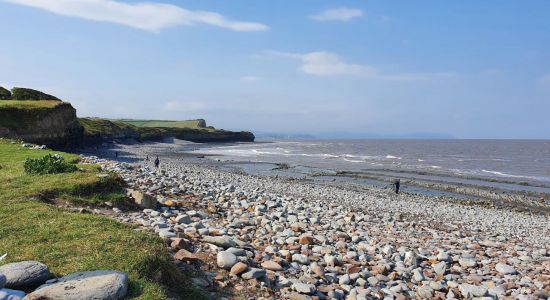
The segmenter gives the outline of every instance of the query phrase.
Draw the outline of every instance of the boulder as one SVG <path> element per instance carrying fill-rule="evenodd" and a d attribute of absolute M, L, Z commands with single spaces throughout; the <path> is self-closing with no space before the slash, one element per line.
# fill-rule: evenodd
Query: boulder
<path fill-rule="evenodd" d="M 128 286 L 128 278 L 126 274 L 121 272 L 108 270 L 99 270 L 97 271 L 82 272 L 71 274 L 61 278 L 56 283 L 43 285 L 33 292 L 26 296 L 25 300 L 54 299 L 74 300 L 85 299 L 103 300 L 118 299 L 122 299 L 126 297 Z"/>
<path fill-rule="evenodd" d="M 35 261 L 22 261 L 24 262 L 11 263 L 0 266 L 0 274 L 4 275 L 6 279 L 5 287 L 12 289 L 23 289 L 37 286 L 47 281 L 50 277 L 50 273 L 48 268 L 45 264 Z"/>
<path fill-rule="evenodd" d="M 134 202 L 139 206 L 146 209 L 154 209 L 157 207 L 157 203 L 156 199 L 152 196 L 144 193 L 143 192 L 131 189 L 128 189 L 127 191 L 129 195 L 133 198 Z"/>
<path fill-rule="evenodd" d="M 0 299 L 5 300 L 22 300 L 25 296 L 26 295 L 25 292 L 16 290 L 9 289 L 3 288 L 5 289 L 0 289 Z"/>

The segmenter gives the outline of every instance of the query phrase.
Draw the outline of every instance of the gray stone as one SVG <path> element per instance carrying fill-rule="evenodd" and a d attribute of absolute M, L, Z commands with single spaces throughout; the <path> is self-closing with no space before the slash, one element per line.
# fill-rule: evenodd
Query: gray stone
<path fill-rule="evenodd" d="M 432 297 L 433 297 L 433 292 L 434 292 L 432 288 L 428 286 L 420 286 L 416 291 L 416 293 L 420 299 L 428 299 Z"/>
<path fill-rule="evenodd" d="M 466 257 L 461 257 L 459 260 L 459 264 L 463 267 L 475 267 L 477 264 L 476 260 L 474 258 Z"/>
<path fill-rule="evenodd" d="M 296 291 L 303 294 L 311 294 L 315 293 L 316 289 L 315 285 L 311 284 L 308 284 L 299 282 L 300 283 L 294 283 L 292 287 Z"/>
<path fill-rule="evenodd" d="M 11 289 L 22 289 L 37 286 L 44 283 L 51 276 L 48 268 L 45 264 L 35 261 L 22 261 L 24 262 L 10 263 L 0 267 L 0 274 L 3 274 L 6 278 L 6 282 L 4 286 Z"/>
<path fill-rule="evenodd" d="M 21 291 L 4 288 L 5 289 L 0 289 L 0 299 L 5 300 L 22 300 L 25 296 L 26 295 L 25 292 Z"/>
<path fill-rule="evenodd" d="M 500 273 L 503 274 L 515 274 L 516 272 L 515 268 L 509 265 L 502 263 L 497 263 L 495 267 L 495 270 Z"/>
<path fill-rule="evenodd" d="M 226 251 L 219 251 L 217 255 L 217 265 L 221 268 L 228 270 L 239 261 L 237 261 L 237 256 L 230 252 Z"/>
<path fill-rule="evenodd" d="M 227 236 L 204 236 L 203 239 L 204 242 L 216 245 L 225 249 L 237 246 L 236 242 L 229 237 Z"/>
<path fill-rule="evenodd" d="M 421 270 L 422 269 L 414 269 L 413 272 L 413 278 L 416 282 L 420 282 L 424 280 L 424 276 Z"/>
<path fill-rule="evenodd" d="M 232 248 L 228 248 L 226 251 L 231 253 L 237 256 L 246 256 L 246 250 L 240 248 L 230 247 Z"/>
<path fill-rule="evenodd" d="M 306 265 L 310 263 L 309 258 L 308 256 L 301 254 L 295 254 L 293 255 L 292 256 L 292 261 L 295 262 Z"/>
<path fill-rule="evenodd" d="M 445 261 L 441 261 L 433 266 L 434 272 L 439 275 L 444 275 L 446 271 L 446 268 L 447 266 Z"/>
<path fill-rule="evenodd" d="M 254 268 L 250 268 L 250 270 L 242 274 L 241 277 L 244 279 L 258 279 L 263 277 L 266 275 L 266 271 L 262 269 Z"/>
<path fill-rule="evenodd" d="M 176 233 L 173 232 L 168 229 L 160 229 L 158 232 L 159 237 L 164 238 L 174 238 L 176 237 Z"/>
<path fill-rule="evenodd" d="M 59 279 L 57 283 L 41 286 L 36 290 L 28 295 L 25 300 L 53 299 L 76 300 L 83 299 L 105 300 L 116 299 L 122 299 L 126 296 L 128 288 L 128 278 L 126 274 L 121 272 L 106 270 L 74 273 Z"/>
<path fill-rule="evenodd" d="M 192 223 L 191 217 L 189 215 L 185 214 L 186 215 L 180 215 L 177 217 L 176 217 L 175 221 L 180 224 L 188 224 Z"/>
<path fill-rule="evenodd" d="M 351 280 L 349 275 L 347 274 L 343 275 L 339 278 L 339 284 L 341 285 L 345 285 L 349 284 Z"/>
<path fill-rule="evenodd" d="M 488 291 L 486 287 L 482 286 L 478 286 L 469 284 L 461 284 L 460 286 L 459 284 L 459 289 L 463 297 L 467 298 L 478 297 L 482 297 L 486 295 L 487 291 Z"/>

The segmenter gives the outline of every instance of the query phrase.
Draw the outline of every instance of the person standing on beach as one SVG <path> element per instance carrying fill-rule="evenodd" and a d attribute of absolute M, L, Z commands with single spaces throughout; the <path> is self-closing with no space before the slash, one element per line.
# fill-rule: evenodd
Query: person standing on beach
<path fill-rule="evenodd" d="M 115 152 L 115 158 L 118 158 L 118 152 Z"/>
<path fill-rule="evenodd" d="M 154 162 L 155 168 L 158 168 L 160 163 L 160 161 L 158 157 L 159 156 L 157 156 Z"/>
<path fill-rule="evenodd" d="M 398 179 L 394 181 L 395 193 L 398 194 L 399 194 L 400 184 L 400 179 Z"/>

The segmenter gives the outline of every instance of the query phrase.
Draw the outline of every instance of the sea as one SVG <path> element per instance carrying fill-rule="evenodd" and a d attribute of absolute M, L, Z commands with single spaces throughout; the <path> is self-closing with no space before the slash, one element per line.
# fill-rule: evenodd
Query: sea
<path fill-rule="evenodd" d="M 375 185 L 385 185 L 394 178 L 444 182 L 450 183 L 491 187 L 507 190 L 523 191 L 550 194 L 550 140 L 468 140 L 456 139 L 444 140 L 366 139 L 340 140 L 336 139 L 270 140 L 265 139 L 252 143 L 213 144 L 193 144 L 188 152 L 204 155 L 209 159 L 230 162 L 229 167 L 239 168 L 249 173 L 261 175 L 277 174 L 283 176 L 332 176 L 336 174 L 361 175 L 377 176 L 384 179 L 370 182 Z"/>

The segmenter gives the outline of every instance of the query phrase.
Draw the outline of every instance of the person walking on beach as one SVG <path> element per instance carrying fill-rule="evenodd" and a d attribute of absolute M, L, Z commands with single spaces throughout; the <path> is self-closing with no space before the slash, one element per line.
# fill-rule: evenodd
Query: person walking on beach
<path fill-rule="evenodd" d="M 399 194 L 400 184 L 400 179 L 396 179 L 394 182 L 395 193 L 398 194 Z"/>
<path fill-rule="evenodd" d="M 118 158 L 118 154 L 120 153 L 116 152 L 115 153 L 115 158 Z"/>
<path fill-rule="evenodd" d="M 160 163 L 160 161 L 158 157 L 159 156 L 157 156 L 154 162 L 155 168 L 158 168 Z"/>
<path fill-rule="evenodd" d="M 149 156 L 147 155 L 145 160 L 148 162 L 149 160 Z"/>

